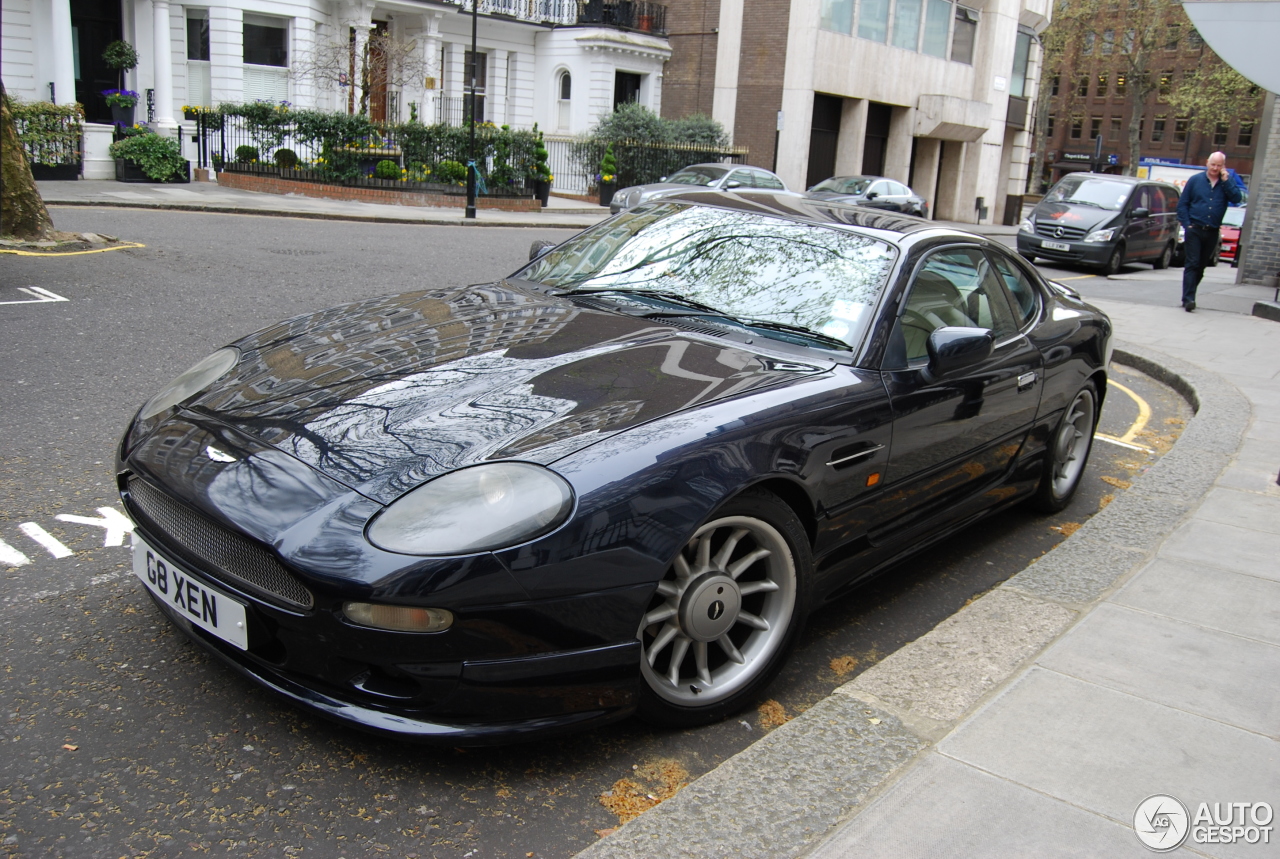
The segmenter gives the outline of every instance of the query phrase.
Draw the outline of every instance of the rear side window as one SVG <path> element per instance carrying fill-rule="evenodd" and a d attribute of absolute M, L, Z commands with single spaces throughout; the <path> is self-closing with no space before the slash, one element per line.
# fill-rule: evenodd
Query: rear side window
<path fill-rule="evenodd" d="M 886 357 L 886 365 L 890 367 L 902 359 L 913 361 L 927 359 L 927 338 L 934 330 L 944 327 L 972 327 L 992 330 L 998 340 L 1018 331 L 1003 284 L 994 273 L 986 255 L 976 249 L 952 249 L 932 254 L 916 273 L 894 336 L 898 343 Z"/>
<path fill-rule="evenodd" d="M 756 187 L 779 190 L 784 190 L 785 186 L 778 178 L 771 174 L 763 171 L 753 171 Z"/>
<path fill-rule="evenodd" d="M 1037 291 L 1026 275 L 1011 261 L 996 253 L 991 253 L 995 268 L 1010 296 L 1014 310 L 1018 316 L 1021 325 L 1026 325 L 1036 318 L 1039 308 L 1039 299 Z"/>

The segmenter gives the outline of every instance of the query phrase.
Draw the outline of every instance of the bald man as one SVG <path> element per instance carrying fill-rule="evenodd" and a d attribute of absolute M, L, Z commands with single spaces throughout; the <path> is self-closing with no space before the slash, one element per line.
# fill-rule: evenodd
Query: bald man
<path fill-rule="evenodd" d="M 1211 259 L 1219 238 L 1219 230 L 1228 204 L 1239 204 L 1243 198 L 1241 192 L 1227 172 L 1224 152 L 1214 152 L 1208 158 L 1205 172 L 1194 176 L 1187 182 L 1180 197 L 1177 209 L 1178 219 L 1185 232 L 1184 244 L 1185 264 L 1183 275 L 1182 304 L 1187 313 L 1196 310 L 1196 290 L 1202 279 L 1206 262 Z"/>

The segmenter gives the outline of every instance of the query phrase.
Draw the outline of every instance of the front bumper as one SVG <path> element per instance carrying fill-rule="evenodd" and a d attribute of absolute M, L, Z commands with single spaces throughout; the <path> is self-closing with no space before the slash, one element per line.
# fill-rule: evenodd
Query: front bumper
<path fill-rule="evenodd" d="M 1096 266 L 1102 266 L 1106 264 L 1114 248 L 1114 242 L 1106 243 L 1090 242 L 1045 238 L 1019 230 L 1017 237 L 1017 251 L 1022 254 L 1030 254 L 1050 260 Z M 1045 247 L 1045 242 L 1067 245 L 1067 250 Z"/>

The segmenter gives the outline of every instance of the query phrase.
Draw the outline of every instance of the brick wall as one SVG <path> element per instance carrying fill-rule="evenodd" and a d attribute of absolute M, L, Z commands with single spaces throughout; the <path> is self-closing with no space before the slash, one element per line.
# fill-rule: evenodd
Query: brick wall
<path fill-rule="evenodd" d="M 224 187 L 274 194 L 294 194 L 315 198 L 422 207 L 461 209 L 465 207 L 465 197 L 417 191 L 402 191 L 393 189 L 335 185 L 286 179 L 275 176 L 225 172 L 218 173 L 218 184 Z M 477 196 L 477 208 L 511 211 L 542 211 L 540 203 L 533 198 L 497 198 Z"/>
<path fill-rule="evenodd" d="M 1248 231 L 1242 242 L 1240 280 L 1246 283 L 1276 285 L 1276 281 L 1270 279 L 1280 274 L 1280 110 L 1276 110 L 1276 95 L 1268 95 L 1263 115 L 1263 133 L 1267 135 L 1259 151 L 1258 166 L 1251 180 L 1249 203 Z"/>
<path fill-rule="evenodd" d="M 777 111 L 781 108 L 791 0 L 761 0 L 746 8 L 743 23 L 734 136 L 734 145 L 750 147 L 749 163 L 772 170 L 776 143 Z"/>
<path fill-rule="evenodd" d="M 668 5 L 667 14 L 668 39 L 672 48 L 672 55 L 665 68 L 663 76 L 662 115 L 668 118 L 682 118 L 695 114 L 712 115 L 718 40 L 716 31 L 719 22 L 720 0 L 679 0 Z"/>

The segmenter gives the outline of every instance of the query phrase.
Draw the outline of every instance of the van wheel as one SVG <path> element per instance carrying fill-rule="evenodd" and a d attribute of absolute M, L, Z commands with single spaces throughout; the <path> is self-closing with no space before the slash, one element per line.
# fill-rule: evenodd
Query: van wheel
<path fill-rule="evenodd" d="M 1173 256 L 1173 243 L 1171 242 L 1165 246 L 1160 256 L 1153 261 L 1152 265 L 1155 270 L 1160 270 L 1167 269 L 1171 264 Z"/>
<path fill-rule="evenodd" d="M 1103 266 L 1101 270 L 1104 275 L 1109 276 L 1116 274 L 1120 269 L 1123 263 L 1124 257 L 1124 244 L 1117 244 L 1107 261 Z"/>

